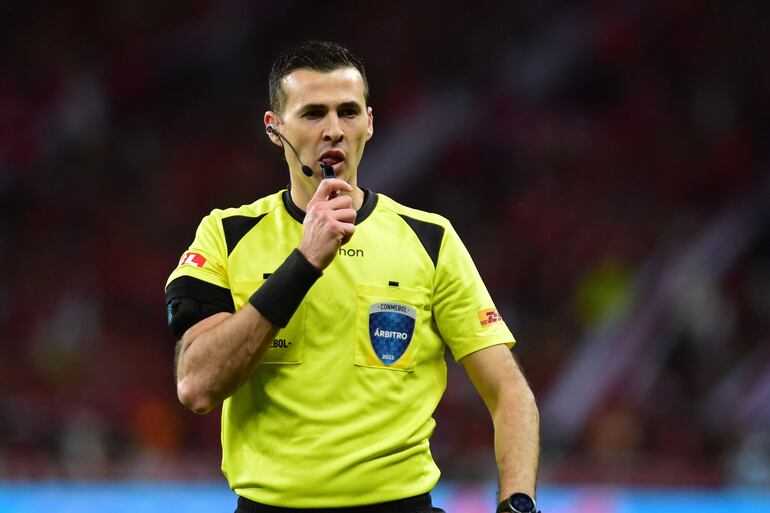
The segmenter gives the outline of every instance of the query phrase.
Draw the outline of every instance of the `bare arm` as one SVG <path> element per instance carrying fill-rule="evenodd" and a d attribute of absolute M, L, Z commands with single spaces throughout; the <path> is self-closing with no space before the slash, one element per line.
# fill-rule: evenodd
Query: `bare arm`
<path fill-rule="evenodd" d="M 279 329 L 262 316 L 252 305 L 248 304 L 234 314 L 222 312 L 202 320 L 189 328 L 177 344 L 176 373 L 178 397 L 181 403 L 196 413 L 205 415 L 240 388 L 256 369 L 272 339 Z"/>
<path fill-rule="evenodd" d="M 500 479 L 500 500 L 516 492 L 522 492 L 534 497 L 539 456 L 539 415 L 534 396 L 510 351 L 504 344 L 487 348 L 471 354 L 460 360 L 489 410 L 493 420 L 494 427 L 495 453 Z"/>
<path fill-rule="evenodd" d="M 262 315 L 252 304 L 248 303 L 235 314 L 221 312 L 200 321 L 188 329 L 176 346 L 176 372 L 177 392 L 180 402 L 197 414 L 206 414 L 238 390 L 255 372 L 279 328 Z M 350 185 L 340 180 L 323 180 L 308 205 L 308 211 L 303 224 L 303 235 L 299 250 L 310 263 L 322 270 L 330 264 L 336 254 L 340 244 L 353 236 L 356 213 L 349 195 L 329 199 L 336 190 L 352 190 Z"/>

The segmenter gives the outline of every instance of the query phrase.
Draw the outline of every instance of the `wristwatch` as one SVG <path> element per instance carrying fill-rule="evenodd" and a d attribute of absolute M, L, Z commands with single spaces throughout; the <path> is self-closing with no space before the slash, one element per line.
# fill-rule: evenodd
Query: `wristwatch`
<path fill-rule="evenodd" d="M 498 506 L 497 513 L 539 513 L 536 508 L 536 504 L 533 498 L 524 493 L 515 493 L 503 500 Z"/>

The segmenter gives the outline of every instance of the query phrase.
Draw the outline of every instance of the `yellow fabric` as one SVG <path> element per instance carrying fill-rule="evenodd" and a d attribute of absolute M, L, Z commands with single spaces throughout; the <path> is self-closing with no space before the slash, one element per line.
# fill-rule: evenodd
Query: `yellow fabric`
<path fill-rule="evenodd" d="M 374 211 L 357 226 L 353 237 L 311 289 L 286 328 L 279 332 L 255 376 L 223 404 L 222 420 L 223 471 L 235 493 L 264 504 L 298 508 L 342 507 L 391 501 L 425 493 L 434 487 L 440 475 L 430 453 L 428 441 L 436 425 L 431 416 L 446 387 L 445 343 L 457 359 L 491 345 L 515 343 L 503 320 L 483 312 L 497 312 L 464 246 L 446 218 L 407 208 L 380 194 Z M 230 289 L 236 310 L 244 306 L 252 293 L 264 282 L 263 274 L 273 272 L 299 243 L 303 225 L 288 214 L 279 192 L 238 209 L 215 210 L 202 221 L 190 250 L 206 256 L 204 268 L 182 263 L 169 277 L 169 283 L 179 276 L 190 276 Z M 369 328 L 369 315 L 378 308 L 395 308 L 414 317 L 414 333 L 403 355 L 393 361 L 380 359 L 373 349 Z M 402 215 L 445 227 L 437 267 Z M 266 214 L 227 256 L 221 219 L 233 215 L 253 217 Z"/>

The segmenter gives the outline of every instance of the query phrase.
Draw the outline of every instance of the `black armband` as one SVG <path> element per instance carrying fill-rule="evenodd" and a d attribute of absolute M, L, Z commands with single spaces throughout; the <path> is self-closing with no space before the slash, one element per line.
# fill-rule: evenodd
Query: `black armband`
<path fill-rule="evenodd" d="M 176 338 L 181 339 L 183 335 L 191 326 L 208 317 L 220 312 L 235 313 L 233 300 L 229 289 L 189 276 L 182 276 L 173 280 L 166 288 L 167 322 Z"/>
<path fill-rule="evenodd" d="M 323 274 L 309 262 L 299 250 L 295 249 L 258 290 L 249 298 L 249 302 L 267 319 L 276 326 L 285 327 L 314 283 Z"/>
<path fill-rule="evenodd" d="M 185 332 L 191 327 L 206 318 L 220 312 L 227 311 L 220 306 L 202 302 L 192 298 L 182 297 L 170 299 L 167 305 L 167 321 L 176 339 L 181 339 Z"/>

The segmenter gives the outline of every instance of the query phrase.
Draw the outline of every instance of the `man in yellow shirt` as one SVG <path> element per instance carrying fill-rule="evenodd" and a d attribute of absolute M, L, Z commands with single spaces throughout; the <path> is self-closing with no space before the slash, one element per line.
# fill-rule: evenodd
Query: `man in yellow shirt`
<path fill-rule="evenodd" d="M 441 475 L 432 458 L 428 444 L 435 425 L 432 414 L 446 387 L 445 346 L 465 368 L 491 413 L 495 431 L 495 451 L 500 477 L 500 511 L 533 512 L 539 444 L 539 420 L 534 398 L 509 349 L 516 342 L 497 311 L 469 255 L 450 223 L 440 216 L 410 208 L 359 186 L 357 172 L 366 142 L 373 136 L 373 118 L 364 66 L 348 49 L 333 43 L 307 42 L 285 53 L 274 64 L 270 77 L 271 110 L 263 118 L 270 141 L 283 148 L 289 169 L 290 187 L 242 207 L 212 211 L 199 225 L 195 238 L 166 283 L 168 322 L 177 337 L 176 377 L 179 401 L 201 415 L 222 404 L 222 469 L 238 498 L 238 512 L 338 511 L 418 513 L 436 511 L 429 494 Z"/>

